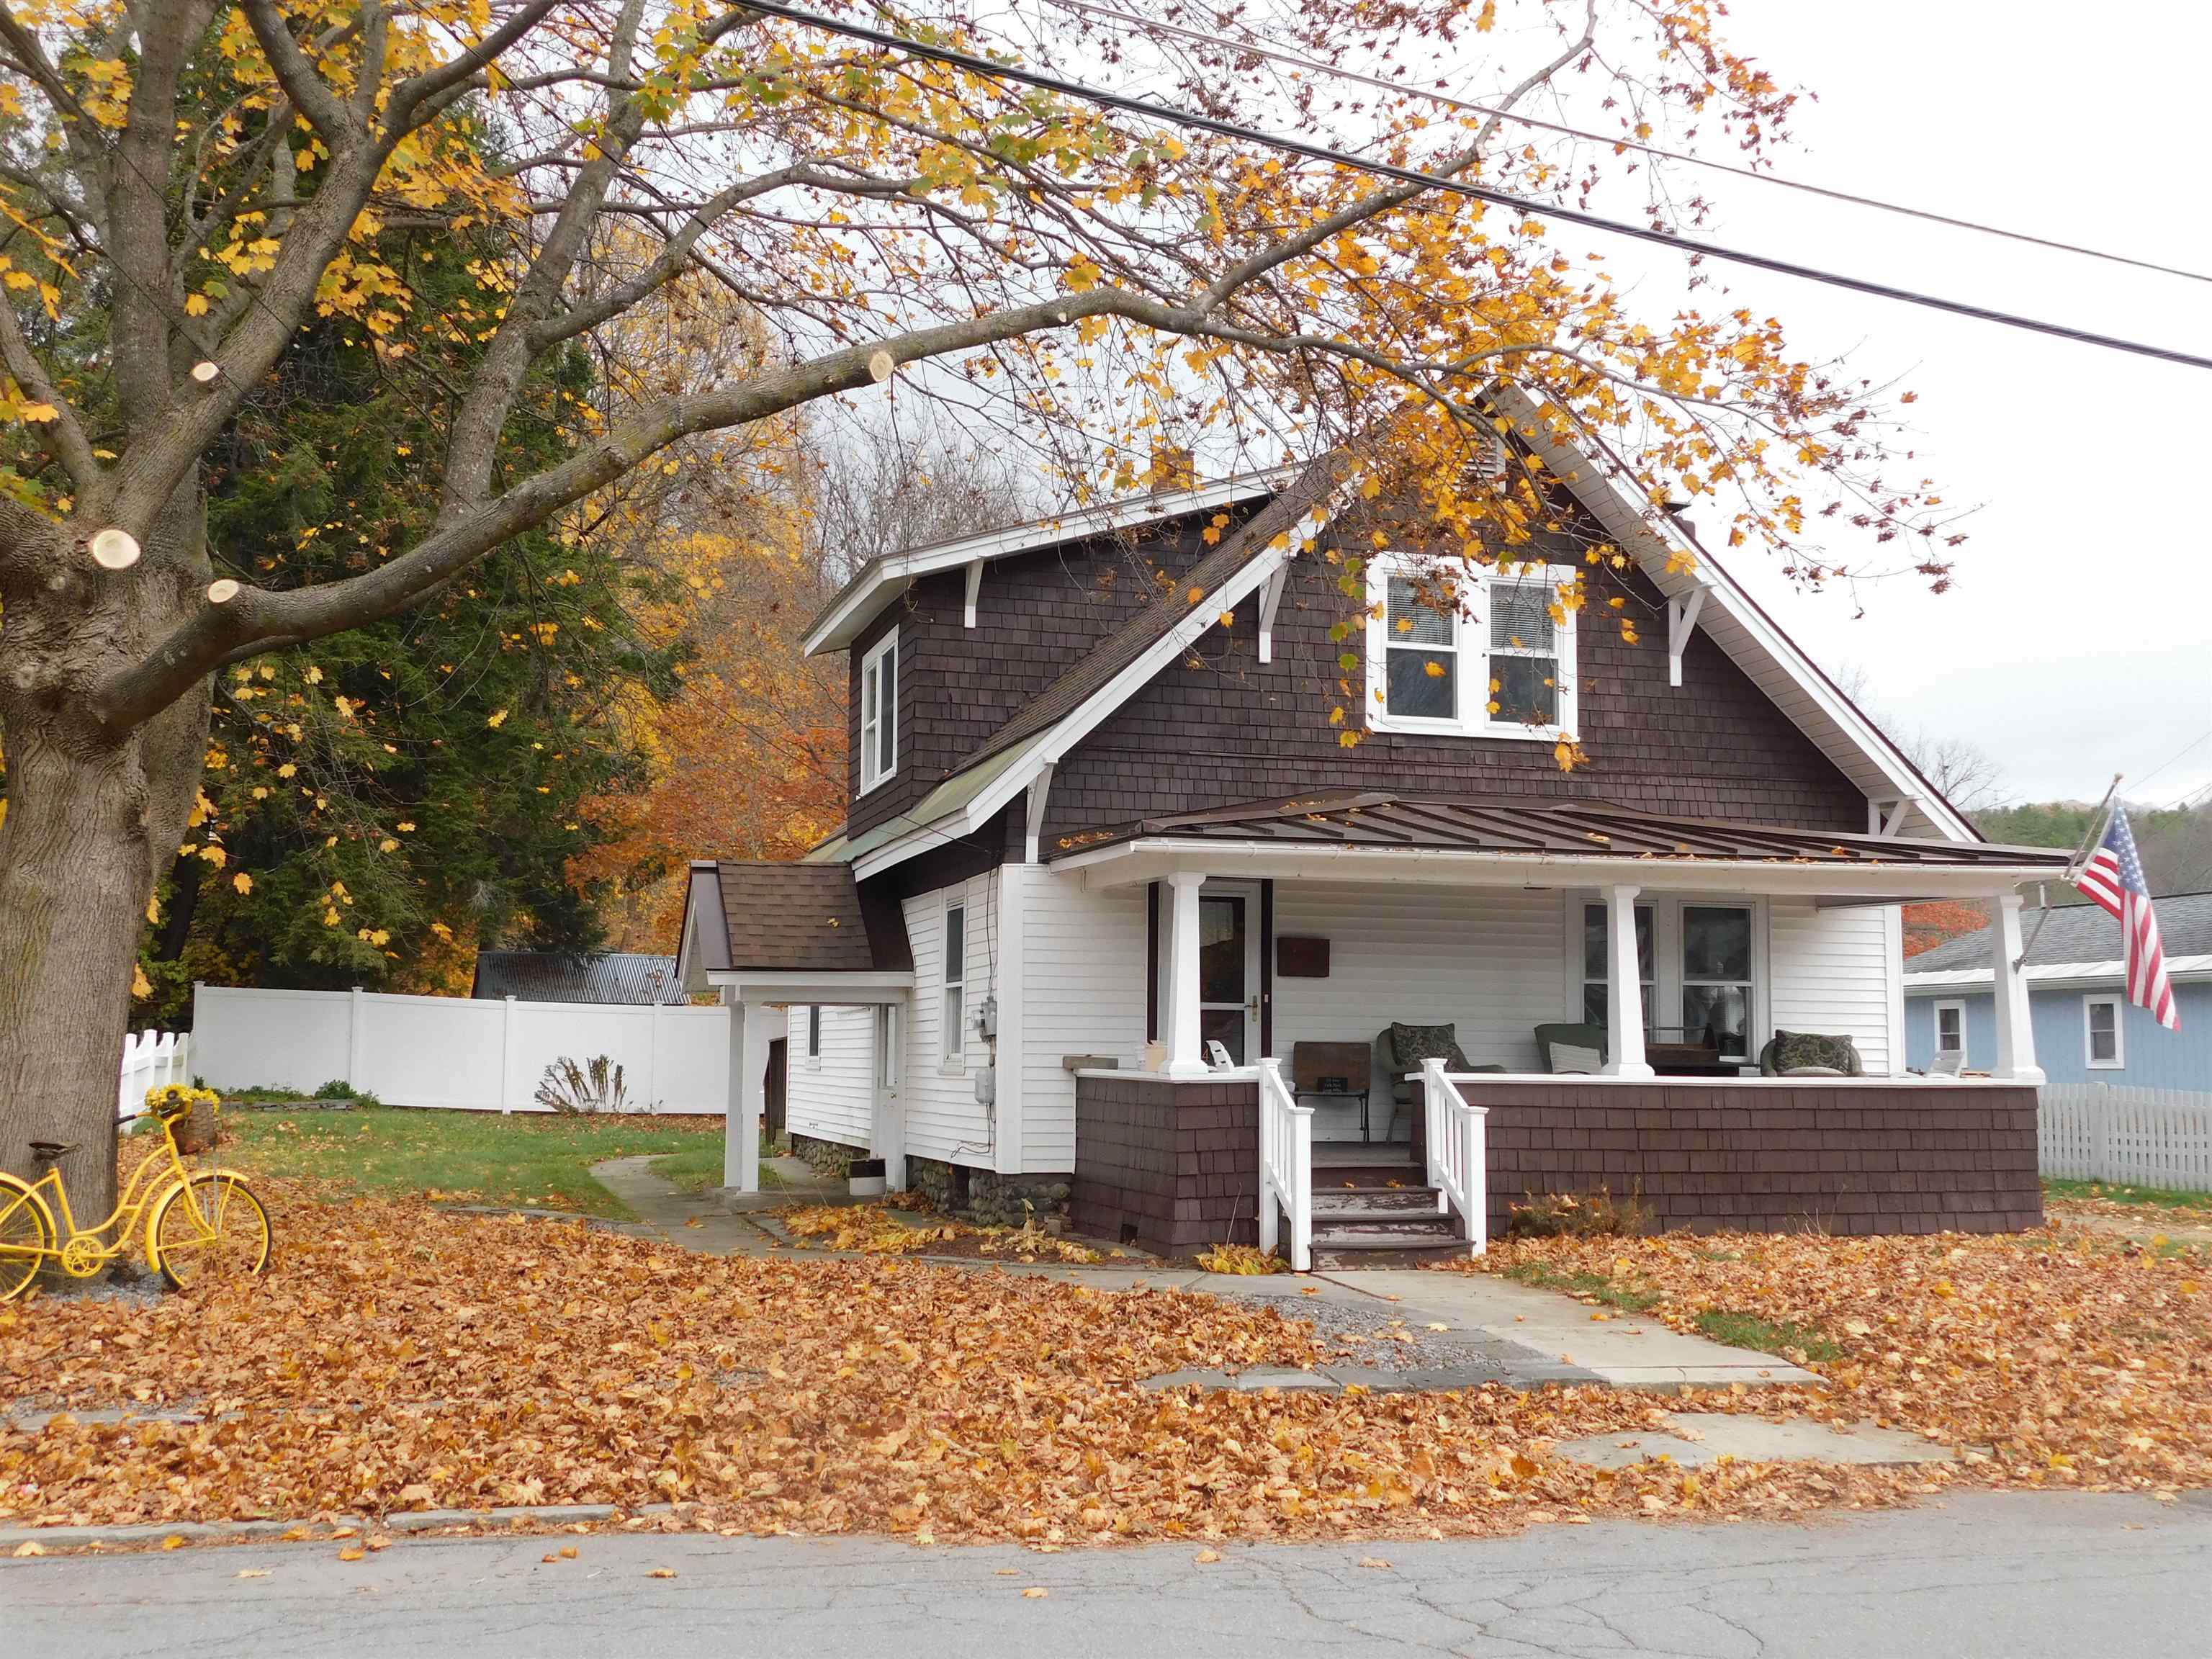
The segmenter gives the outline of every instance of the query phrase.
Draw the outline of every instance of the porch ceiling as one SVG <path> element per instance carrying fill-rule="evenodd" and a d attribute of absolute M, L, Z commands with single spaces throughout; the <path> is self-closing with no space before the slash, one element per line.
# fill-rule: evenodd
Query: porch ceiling
<path fill-rule="evenodd" d="M 1233 805 L 1200 813 L 1148 819 L 1060 841 L 1046 851 L 1048 863 L 1100 872 L 1107 881 L 1147 879 L 1164 867 L 1399 878 L 1423 875 L 1440 880 L 1518 882 L 1550 872 L 1587 882 L 1633 882 L 1660 887 L 1737 885 L 1749 890 L 1916 897 L 1949 893 L 1993 893 L 2059 872 L 2069 860 L 2064 850 L 1876 836 L 1656 816 L 1601 802 L 1340 792 Z"/>

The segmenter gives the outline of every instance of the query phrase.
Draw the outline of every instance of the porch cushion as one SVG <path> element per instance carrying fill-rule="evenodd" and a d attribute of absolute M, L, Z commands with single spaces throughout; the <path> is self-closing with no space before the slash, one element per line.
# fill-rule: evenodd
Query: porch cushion
<path fill-rule="evenodd" d="M 1455 1023 L 1419 1026 L 1394 1021 L 1390 1028 L 1393 1050 L 1397 1061 L 1406 1073 L 1419 1070 L 1426 1060 L 1433 1057 L 1445 1060 L 1449 1070 L 1467 1071 L 1469 1063 L 1455 1041 Z"/>
<path fill-rule="evenodd" d="M 1591 1023 L 1545 1023 L 1534 1027 L 1536 1050 L 1541 1062 L 1548 1070 L 1558 1071 L 1552 1059 L 1553 1045 L 1563 1044 L 1576 1048 L 1597 1049 L 1601 1062 L 1607 1048 L 1604 1026 Z"/>
<path fill-rule="evenodd" d="M 1786 1075 L 1796 1068 L 1813 1066 L 1830 1068 L 1838 1074 L 1851 1077 L 1863 1076 L 1862 1063 L 1850 1036 L 1791 1032 L 1778 1030 L 1761 1057 L 1760 1070 L 1767 1075 Z"/>
<path fill-rule="evenodd" d="M 1555 1074 L 1595 1074 L 1600 1071 L 1604 1061 L 1601 1050 L 1555 1041 L 1548 1048 L 1548 1071 Z"/>

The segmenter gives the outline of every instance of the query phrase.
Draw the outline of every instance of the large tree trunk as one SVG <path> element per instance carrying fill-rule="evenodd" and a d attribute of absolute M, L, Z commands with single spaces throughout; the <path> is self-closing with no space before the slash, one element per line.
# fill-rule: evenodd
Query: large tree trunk
<path fill-rule="evenodd" d="M 133 964 L 156 872 L 174 856 L 204 766 L 209 717 L 206 696 L 194 693 L 139 727 L 114 731 L 91 716 L 84 695 L 100 674 L 143 653 L 149 641 L 173 627 L 206 582 L 199 501 L 188 498 L 167 513 L 139 567 L 112 575 L 92 568 L 58 526 L 51 579 L 10 592 L 0 644 L 0 738 L 5 744 L 7 811 L 0 822 L 0 1167 L 28 1176 L 33 1139 L 78 1144 L 61 1166 L 79 1224 L 99 1222 L 115 1202 L 117 1071 L 129 1019 Z"/>

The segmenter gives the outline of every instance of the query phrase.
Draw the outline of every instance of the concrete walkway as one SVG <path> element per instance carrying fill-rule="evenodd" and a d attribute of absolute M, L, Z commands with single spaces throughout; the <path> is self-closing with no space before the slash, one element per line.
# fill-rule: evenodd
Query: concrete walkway
<path fill-rule="evenodd" d="M 409 1540 L 351 1563 L 328 1542 L 0 1561 L 0 1620 L 14 1652 L 106 1659 L 281 1651 L 289 1659 L 440 1652 L 483 1659 L 596 1659 L 639 1650 L 661 1659 L 795 1659 L 891 1650 L 904 1659 L 1039 1653 L 1072 1659 L 1170 1654 L 1177 1659 L 1392 1659 L 1412 1654 L 1490 1659 L 2199 1659 L 2212 1626 L 2212 1504 L 2193 1493 L 2172 1504 L 2118 1495 L 1967 1492 L 1911 1509 L 1789 1524 L 1667 1525 L 1607 1520 L 1585 1526 L 1538 1526 L 1508 1538 L 1334 1544 L 1169 1545 L 1038 1553 L 1014 1547 L 927 1548 L 876 1538 L 762 1539 L 636 1534 L 574 1537 L 574 1559 L 559 1559 L 556 1537 Z"/>
<path fill-rule="evenodd" d="M 1003 1263 L 944 1258 L 967 1270 L 1030 1274 L 1101 1289 L 1164 1288 L 1234 1298 L 1279 1299 L 1292 1314 L 1317 1304 L 1399 1318 L 1437 1346 L 1465 1350 L 1437 1368 L 1379 1374 L 1360 1366 L 1329 1368 L 1329 1381 L 1374 1387 L 1446 1388 L 1497 1379 L 1521 1388 L 1563 1382 L 1599 1382 L 1619 1387 L 1672 1391 L 1684 1387 L 1817 1383 L 1817 1377 L 1777 1356 L 1737 1348 L 1671 1330 L 1657 1321 L 1593 1308 L 1558 1292 L 1528 1287 L 1492 1274 L 1413 1270 L 1337 1271 L 1304 1275 L 1224 1276 L 1187 1268 Z M 780 1173 L 794 1164 L 793 1187 L 757 1194 L 682 1194 L 652 1171 L 650 1157 L 614 1159 L 594 1165 L 592 1173 L 641 1218 L 617 1229 L 705 1254 L 759 1255 L 788 1249 L 758 1212 L 793 1202 L 849 1202 L 842 1190 L 795 1158 L 774 1160 Z"/>

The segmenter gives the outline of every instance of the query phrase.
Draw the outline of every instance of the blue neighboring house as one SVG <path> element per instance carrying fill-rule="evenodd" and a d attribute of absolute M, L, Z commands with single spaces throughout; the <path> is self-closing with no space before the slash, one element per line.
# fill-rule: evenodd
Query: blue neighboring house
<path fill-rule="evenodd" d="M 2179 1031 L 2164 1030 L 2147 1012 L 2127 1003 L 2120 923 L 2093 904 L 2022 911 L 2021 934 L 2030 940 L 2026 963 L 2036 1058 L 2051 1084 L 2107 1083 L 2143 1087 L 2212 1091 L 2212 892 L 2158 897 L 2156 910 L 2180 1021 Z M 1996 1060 L 1990 933 L 1986 929 L 1955 939 L 1907 961 L 1904 977 L 1907 1064 L 1925 1071 L 1939 1051 L 1964 1048 L 1966 1070 L 1984 1070 Z"/>

